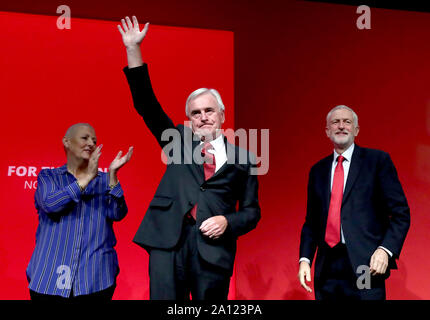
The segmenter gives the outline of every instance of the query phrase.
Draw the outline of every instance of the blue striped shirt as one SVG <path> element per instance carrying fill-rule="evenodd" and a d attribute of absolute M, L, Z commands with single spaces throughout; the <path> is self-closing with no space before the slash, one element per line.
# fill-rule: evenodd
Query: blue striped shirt
<path fill-rule="evenodd" d="M 37 181 L 37 189 L 35 193 L 35 205 L 38 212 L 39 223 L 36 233 L 36 245 L 30 261 L 26 271 L 30 289 L 39 293 L 69 297 L 73 288 L 73 296 L 88 294 L 103 290 L 113 285 L 119 272 L 117 255 L 115 250 L 116 240 L 112 226 L 114 221 L 118 221 L 125 217 L 127 208 L 120 183 L 111 190 L 109 186 L 109 174 L 101 172 L 90 182 L 82 193 L 75 177 L 67 171 L 67 165 L 58 168 L 40 170 Z"/>

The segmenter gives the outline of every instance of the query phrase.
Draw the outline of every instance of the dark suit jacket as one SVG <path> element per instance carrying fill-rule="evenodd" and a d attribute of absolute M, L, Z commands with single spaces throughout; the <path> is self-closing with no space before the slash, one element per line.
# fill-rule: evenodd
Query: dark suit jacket
<path fill-rule="evenodd" d="M 395 259 L 399 257 L 410 223 L 410 211 L 394 165 L 389 155 L 382 151 L 364 148 L 355 145 L 343 197 L 341 211 L 341 222 L 349 259 L 355 271 L 359 265 L 369 265 L 371 256 L 378 246 L 382 246 L 393 252 L 393 257 L 390 261 L 389 268 L 396 268 Z M 300 257 L 307 257 L 312 261 L 318 247 L 318 252 L 315 267 L 315 286 L 321 272 L 325 251 L 329 248 L 324 240 L 330 200 L 330 185 L 332 164 L 334 155 L 332 154 L 315 164 L 311 169 L 309 174 L 307 208 L 306 219 L 301 232 Z"/>
<path fill-rule="evenodd" d="M 209 179 L 205 182 L 203 165 L 194 162 L 192 154 L 199 144 L 198 139 L 194 140 L 192 130 L 184 125 L 175 126 L 162 109 L 153 92 L 146 63 L 141 67 L 129 69 L 124 68 L 131 91 L 135 108 L 142 117 L 149 129 L 165 152 L 172 157 L 174 151 L 173 146 L 180 150 L 179 163 L 169 163 L 133 241 L 149 251 L 151 248 L 170 249 L 176 246 L 181 234 L 184 216 L 197 202 L 197 225 L 201 224 L 206 219 L 216 215 L 223 215 L 227 218 L 228 226 L 224 234 L 218 239 L 212 240 L 199 233 L 197 241 L 199 252 L 202 258 L 208 262 L 228 270 L 232 273 L 233 268 L 237 238 L 255 228 L 260 218 L 260 209 L 258 199 L 258 183 L 256 175 L 251 175 L 250 170 L 255 161 L 247 151 L 225 141 L 228 161 Z M 171 139 L 162 139 L 162 133 L 168 128 Z"/>

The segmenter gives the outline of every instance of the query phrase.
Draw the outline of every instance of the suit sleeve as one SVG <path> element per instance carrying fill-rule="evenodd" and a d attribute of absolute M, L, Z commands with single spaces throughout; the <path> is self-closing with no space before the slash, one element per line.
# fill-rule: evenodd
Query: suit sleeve
<path fill-rule="evenodd" d="M 407 200 L 398 177 L 395 167 L 389 155 L 385 153 L 379 163 L 380 167 L 378 171 L 378 178 L 385 206 L 389 219 L 389 225 L 382 242 L 380 246 L 384 247 L 392 252 L 394 258 L 398 258 L 410 226 L 410 209 L 408 205 Z"/>
<path fill-rule="evenodd" d="M 250 165 L 247 177 L 245 186 L 239 200 L 239 206 L 238 211 L 233 213 L 227 214 L 225 216 L 228 222 L 228 227 L 230 231 L 236 238 L 247 233 L 255 228 L 257 224 L 261 217 L 261 210 L 259 205 L 258 196 L 258 182 L 257 175 L 251 174 L 251 168 L 255 165 Z"/>
<path fill-rule="evenodd" d="M 308 180 L 307 195 L 307 209 L 306 214 L 305 221 L 303 225 L 301 233 L 300 246 L 300 253 L 299 258 L 306 258 L 312 263 L 316 250 L 318 237 L 317 232 L 317 215 L 318 217 L 317 198 L 314 189 L 315 188 L 314 177 L 314 171 L 315 170 L 311 169 Z"/>
<path fill-rule="evenodd" d="M 175 127 L 172 121 L 163 110 L 154 93 L 150 80 L 147 63 L 142 66 L 134 68 L 125 67 L 123 70 L 125 74 L 131 91 L 134 107 L 138 113 L 142 116 L 143 120 L 162 148 L 169 142 L 161 140 L 162 134 L 166 129 L 174 129 Z"/>

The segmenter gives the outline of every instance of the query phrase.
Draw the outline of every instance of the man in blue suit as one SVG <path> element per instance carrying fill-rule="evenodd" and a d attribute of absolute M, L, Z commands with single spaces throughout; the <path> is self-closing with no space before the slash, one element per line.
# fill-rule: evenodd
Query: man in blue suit
<path fill-rule="evenodd" d="M 382 151 L 360 147 L 353 142 L 359 132 L 358 117 L 352 109 L 342 104 L 332 109 L 327 116 L 326 134 L 334 145 L 334 153 L 319 161 L 311 168 L 309 176 L 306 220 L 301 231 L 299 278 L 301 284 L 308 292 L 312 291 L 307 282 L 311 281 L 310 266 L 318 248 L 315 264 L 315 296 L 317 300 L 355 299 L 360 300 L 382 300 L 386 299 L 385 284 L 391 269 L 396 268 L 395 260 L 399 257 L 410 223 L 410 210 L 395 168 L 390 156 Z M 357 285 L 357 279 L 366 268 L 370 279 L 370 286 L 364 287 Z"/>

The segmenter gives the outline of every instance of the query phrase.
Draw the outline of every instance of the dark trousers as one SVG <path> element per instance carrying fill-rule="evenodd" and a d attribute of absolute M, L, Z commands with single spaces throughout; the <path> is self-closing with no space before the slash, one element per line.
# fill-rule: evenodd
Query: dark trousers
<path fill-rule="evenodd" d="M 53 295 L 43 294 L 30 290 L 30 296 L 32 301 L 41 302 L 52 302 L 71 301 L 75 302 L 100 301 L 111 301 L 116 287 L 116 284 L 106 289 L 91 294 L 85 295 L 73 296 L 73 290 L 69 298 L 65 298 L 61 296 Z"/>
<path fill-rule="evenodd" d="M 323 267 L 320 275 L 318 279 L 315 283 L 315 296 L 316 300 L 385 300 L 385 280 L 381 277 L 371 277 L 371 289 L 359 289 L 357 285 L 357 280 L 358 276 L 353 269 L 348 256 L 347 250 L 345 245 L 340 243 L 336 246 L 326 250 L 326 254 L 324 258 Z"/>
<path fill-rule="evenodd" d="M 210 264 L 205 261 L 200 257 L 197 246 L 197 236 L 200 231 L 192 218 L 185 218 L 181 238 L 177 246 L 171 250 L 151 249 L 149 260 L 150 292 L 150 300 L 175 300 L 184 301 L 190 299 L 190 292 L 193 300 L 227 300 L 230 280 L 230 272 L 226 270 Z"/>

